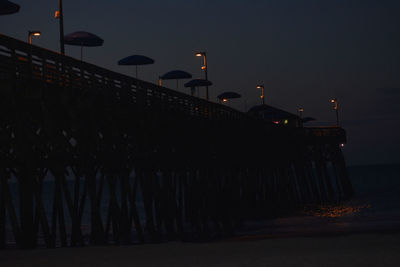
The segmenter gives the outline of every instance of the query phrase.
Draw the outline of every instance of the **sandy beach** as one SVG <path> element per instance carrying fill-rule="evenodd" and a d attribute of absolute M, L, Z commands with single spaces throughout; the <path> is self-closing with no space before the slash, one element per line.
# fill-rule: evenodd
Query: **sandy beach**
<path fill-rule="evenodd" d="M 100 247 L 69 248 L 25 250 L 0 250 L 0 266 L 14 267 L 37 266 L 94 266 L 98 267 L 107 266 L 119 267 L 126 266 L 399 266 L 400 260 L 400 233 L 374 234 L 369 234 L 357 234 L 332 237 L 308 237 L 262 239 L 254 238 L 250 240 L 243 239 L 239 241 L 225 241 L 206 243 L 190 243 L 176 242 L 118 247 L 114 246 Z"/>

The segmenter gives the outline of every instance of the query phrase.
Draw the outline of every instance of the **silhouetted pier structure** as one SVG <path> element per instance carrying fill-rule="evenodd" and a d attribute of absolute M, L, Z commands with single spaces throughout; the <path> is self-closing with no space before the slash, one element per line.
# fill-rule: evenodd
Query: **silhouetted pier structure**
<path fill-rule="evenodd" d="M 0 36 L 0 247 L 4 247 L 13 239 L 19 247 L 30 248 L 40 243 L 48 247 L 114 243 L 119 244 L 222 235 L 231 233 L 244 221 L 288 214 L 307 204 L 332 203 L 349 198 L 352 194 L 352 188 L 346 173 L 345 163 L 339 144 L 345 142 L 345 131 L 340 128 L 302 128 L 280 127 L 219 104 L 213 103 L 114 72 L 5 36 Z"/>

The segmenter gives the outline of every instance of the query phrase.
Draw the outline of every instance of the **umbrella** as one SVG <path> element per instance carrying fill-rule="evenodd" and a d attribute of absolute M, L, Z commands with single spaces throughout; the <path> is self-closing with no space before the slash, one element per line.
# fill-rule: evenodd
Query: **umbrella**
<path fill-rule="evenodd" d="M 153 64 L 155 61 L 152 59 L 148 57 L 141 55 L 133 55 L 124 58 L 118 61 L 118 65 L 132 65 L 136 66 L 136 79 L 138 76 L 138 65 L 144 65 Z"/>
<path fill-rule="evenodd" d="M 208 80 L 202 79 L 194 79 L 184 84 L 185 87 L 190 87 L 192 90 L 192 96 L 194 95 L 194 91 L 195 87 L 200 87 L 211 86 L 212 84 L 213 83 Z"/>
<path fill-rule="evenodd" d="M 102 45 L 104 41 L 99 37 L 91 33 L 83 31 L 78 31 L 72 33 L 65 36 L 64 35 L 64 40 L 65 44 L 79 46 L 81 46 L 81 59 L 82 61 L 83 47 L 84 46 L 89 47 L 93 47 L 102 46 Z"/>
<path fill-rule="evenodd" d="M 261 105 L 253 106 L 253 107 L 249 109 L 248 113 L 255 116 L 274 121 L 276 120 L 280 120 L 291 119 L 289 120 L 295 119 L 296 121 L 300 117 L 296 115 L 280 109 L 267 105 L 263 104 Z"/>
<path fill-rule="evenodd" d="M 161 76 L 160 75 L 160 80 L 167 80 L 176 79 L 177 87 L 178 89 L 178 80 L 181 79 L 188 79 L 192 78 L 192 75 L 190 73 L 180 70 L 175 70 L 168 72 Z M 161 81 L 160 84 L 161 86 Z"/>
<path fill-rule="evenodd" d="M 311 121 L 315 121 L 316 119 L 312 117 L 306 117 L 302 119 L 301 119 L 303 123 L 306 123 Z"/>
<path fill-rule="evenodd" d="M 20 7 L 19 5 L 6 0 L 0 0 L 0 15 L 6 15 L 16 13 L 19 11 Z"/>
<path fill-rule="evenodd" d="M 225 92 L 221 94 L 216 97 L 220 100 L 220 101 L 226 99 L 240 98 L 241 96 L 240 94 L 233 92 Z"/>
<path fill-rule="evenodd" d="M 212 82 L 204 79 L 194 79 L 190 81 L 184 84 L 186 85 L 183 86 L 188 87 L 195 87 L 208 86 L 212 85 Z"/>

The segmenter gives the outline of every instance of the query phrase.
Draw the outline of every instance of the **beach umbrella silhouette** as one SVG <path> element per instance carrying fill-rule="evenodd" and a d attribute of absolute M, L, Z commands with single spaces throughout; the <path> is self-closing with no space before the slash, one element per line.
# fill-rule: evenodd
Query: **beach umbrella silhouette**
<path fill-rule="evenodd" d="M 155 61 L 152 59 L 148 57 L 141 55 L 133 55 L 126 57 L 118 61 L 118 65 L 131 65 L 136 66 L 136 78 L 138 78 L 138 66 L 141 65 L 145 65 L 154 64 Z"/>
<path fill-rule="evenodd" d="M 102 46 L 104 41 L 104 40 L 94 34 L 88 32 L 82 31 L 77 31 L 64 36 L 64 40 L 65 44 L 77 46 L 81 46 L 81 61 L 83 57 L 83 47 L 93 47 Z"/>
<path fill-rule="evenodd" d="M 241 96 L 240 94 L 233 92 L 225 92 L 217 96 L 217 97 L 220 101 L 225 102 L 229 99 L 240 98 Z"/>
<path fill-rule="evenodd" d="M 194 79 L 184 84 L 184 87 L 191 88 L 191 94 L 193 97 L 196 86 L 197 87 L 202 87 L 211 86 L 212 84 L 212 82 L 208 80 L 202 79 Z"/>
<path fill-rule="evenodd" d="M 302 119 L 301 119 L 303 123 L 306 123 L 311 121 L 315 121 L 316 119 L 312 117 L 306 117 Z"/>
<path fill-rule="evenodd" d="M 161 80 L 168 80 L 175 79 L 176 81 L 176 87 L 178 90 L 178 83 L 179 79 L 188 79 L 192 78 L 192 75 L 190 73 L 180 70 L 174 70 L 169 72 L 168 72 L 161 76 L 160 77 L 160 87 L 161 85 Z"/>
<path fill-rule="evenodd" d="M 5 15 L 17 13 L 19 11 L 20 7 L 19 5 L 6 0 L 0 0 L 0 15 Z"/>

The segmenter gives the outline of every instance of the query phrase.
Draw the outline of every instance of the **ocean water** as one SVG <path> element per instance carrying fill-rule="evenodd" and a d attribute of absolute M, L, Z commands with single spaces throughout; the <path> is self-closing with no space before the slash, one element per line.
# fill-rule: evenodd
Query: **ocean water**
<path fill-rule="evenodd" d="M 348 173 L 354 189 L 354 195 L 350 200 L 335 204 L 329 205 L 308 207 L 301 211 L 295 216 L 274 219 L 266 221 L 252 222 L 248 222 L 243 229 L 236 234 L 236 238 L 267 238 L 301 236 L 318 236 L 329 235 L 348 234 L 366 232 L 387 232 L 400 231 L 400 164 L 398 165 L 370 165 L 348 166 Z"/>
<path fill-rule="evenodd" d="M 358 201 L 361 203 L 368 203 L 372 206 L 368 209 L 367 214 L 396 213 L 400 211 L 400 165 L 362 165 L 358 166 L 352 166 L 348 167 L 349 175 L 354 188 L 355 194 L 354 201 Z"/>

